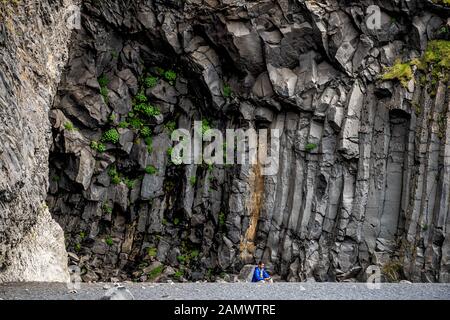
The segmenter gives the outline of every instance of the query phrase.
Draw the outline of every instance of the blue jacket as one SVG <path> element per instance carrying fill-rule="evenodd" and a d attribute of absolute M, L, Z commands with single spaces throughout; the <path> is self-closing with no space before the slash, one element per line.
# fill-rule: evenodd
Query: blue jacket
<path fill-rule="evenodd" d="M 265 269 L 262 269 L 262 270 L 258 267 L 256 267 L 254 271 L 253 278 L 252 277 L 252 282 L 258 282 L 263 280 L 267 278 L 270 278 L 269 274 L 267 273 Z"/>

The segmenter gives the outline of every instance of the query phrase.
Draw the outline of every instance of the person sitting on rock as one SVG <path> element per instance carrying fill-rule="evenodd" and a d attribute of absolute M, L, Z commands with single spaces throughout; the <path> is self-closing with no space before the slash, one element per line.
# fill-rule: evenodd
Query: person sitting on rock
<path fill-rule="evenodd" d="M 273 281 L 272 279 L 264 267 L 265 266 L 263 262 L 261 261 L 260 261 L 254 271 L 252 282 L 263 282 L 263 283 L 267 282 L 272 283 Z"/>

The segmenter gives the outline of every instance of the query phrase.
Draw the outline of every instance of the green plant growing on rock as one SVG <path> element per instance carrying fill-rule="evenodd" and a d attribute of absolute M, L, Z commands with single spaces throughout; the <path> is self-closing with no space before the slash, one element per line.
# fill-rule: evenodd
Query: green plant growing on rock
<path fill-rule="evenodd" d="M 179 218 L 174 218 L 173 223 L 175 224 L 173 225 L 178 225 L 180 222 Z"/>
<path fill-rule="evenodd" d="M 178 255 L 177 258 L 178 262 L 183 265 L 184 264 L 186 263 L 187 259 L 188 259 L 186 255 Z"/>
<path fill-rule="evenodd" d="M 98 78 L 98 82 L 100 86 L 100 87 L 104 87 L 108 85 L 109 84 L 109 80 L 107 76 L 103 74 Z"/>
<path fill-rule="evenodd" d="M 211 129 L 210 125 L 209 120 L 205 119 L 203 119 L 201 125 L 201 131 L 203 135 L 209 130 Z"/>
<path fill-rule="evenodd" d="M 133 188 L 135 184 L 135 180 L 127 178 L 125 178 L 124 181 L 125 185 L 130 189 L 134 189 Z"/>
<path fill-rule="evenodd" d="M 140 103 L 136 105 L 135 105 L 133 109 L 134 111 L 142 114 L 148 117 L 150 117 L 155 116 L 160 114 L 160 110 L 156 107 L 150 104 L 146 103 Z"/>
<path fill-rule="evenodd" d="M 134 117 L 130 118 L 129 117 L 128 121 L 130 125 L 133 129 L 139 130 L 143 125 L 143 123 L 141 119 Z"/>
<path fill-rule="evenodd" d="M 168 70 L 164 72 L 164 78 L 172 85 L 173 85 L 175 80 L 176 80 L 177 76 L 177 74 L 172 70 Z"/>
<path fill-rule="evenodd" d="M 118 123 L 118 127 L 121 128 L 128 128 L 130 126 L 129 122 L 125 121 L 122 121 Z"/>
<path fill-rule="evenodd" d="M 108 174 L 111 178 L 111 183 L 114 184 L 119 184 L 121 181 L 120 175 L 115 167 L 111 167 L 108 172 Z"/>
<path fill-rule="evenodd" d="M 432 0 L 434 3 L 443 5 L 444 6 L 450 6 L 450 0 Z"/>
<path fill-rule="evenodd" d="M 444 40 L 433 40 L 428 43 L 427 48 L 423 57 L 424 62 L 428 64 L 433 64 L 443 69 L 450 69 L 450 41 Z"/>
<path fill-rule="evenodd" d="M 153 165 L 149 165 L 145 168 L 145 172 L 148 174 L 153 175 L 157 173 L 158 171 Z"/>
<path fill-rule="evenodd" d="M 144 79 L 145 86 L 148 88 L 152 88 L 156 86 L 158 82 L 158 78 L 153 76 L 149 76 Z"/>
<path fill-rule="evenodd" d="M 157 253 L 157 249 L 154 247 L 148 247 L 147 250 L 147 255 L 152 258 L 156 257 Z"/>
<path fill-rule="evenodd" d="M 75 131 L 76 129 L 73 124 L 73 123 L 69 121 L 65 123 L 64 122 L 64 126 L 65 130 L 70 131 Z"/>
<path fill-rule="evenodd" d="M 144 103 L 148 101 L 147 97 L 143 91 L 142 89 L 141 91 L 139 91 L 137 95 L 135 97 L 135 101 L 139 103 Z"/>
<path fill-rule="evenodd" d="M 148 273 L 148 277 L 152 280 L 159 276 L 163 271 L 165 266 L 161 265 L 159 266 L 158 266 L 153 269 Z"/>
<path fill-rule="evenodd" d="M 140 131 L 141 136 L 145 138 L 150 136 L 152 135 L 152 131 L 150 127 L 146 126 L 143 126 Z"/>
<path fill-rule="evenodd" d="M 413 78 L 413 74 L 410 62 L 402 63 L 400 60 L 396 60 L 393 66 L 389 67 L 386 68 L 385 72 L 381 75 L 381 79 L 384 80 L 399 80 L 403 87 L 407 87 L 409 81 Z"/>
<path fill-rule="evenodd" d="M 102 153 L 106 151 L 106 146 L 102 143 L 95 141 L 91 141 L 90 146 L 93 150 L 95 150 L 100 153 Z"/>
<path fill-rule="evenodd" d="M 77 252 L 80 252 L 82 247 L 81 248 L 81 244 L 80 243 L 76 243 L 74 246 L 74 250 Z"/>
<path fill-rule="evenodd" d="M 422 111 L 420 104 L 416 102 L 413 102 L 412 106 L 413 106 L 415 114 L 417 115 L 415 116 L 421 116 L 419 115 L 423 112 Z"/>
<path fill-rule="evenodd" d="M 113 129 L 110 129 L 104 133 L 101 140 L 104 142 L 110 142 L 114 144 L 116 144 L 118 141 L 119 143 L 120 135 L 116 128 L 111 128 Z"/>
<path fill-rule="evenodd" d="M 398 282 L 400 279 L 403 268 L 403 267 L 400 262 L 396 261 L 390 261 L 384 265 L 382 269 L 382 273 L 386 278 L 389 282 Z"/>
<path fill-rule="evenodd" d="M 97 79 L 100 87 L 100 93 L 103 98 L 104 101 L 107 105 L 108 101 L 108 90 L 107 85 L 109 84 L 109 80 L 106 75 L 103 74 Z"/>
<path fill-rule="evenodd" d="M 224 84 L 222 92 L 223 96 L 224 97 L 226 98 L 231 97 L 232 93 L 232 89 L 231 89 L 230 85 L 226 84 Z"/>
<path fill-rule="evenodd" d="M 220 212 L 218 216 L 218 219 L 219 227 L 222 228 L 225 226 L 226 222 L 226 217 L 224 212 Z"/>
<path fill-rule="evenodd" d="M 180 269 L 176 271 L 174 275 L 173 274 L 174 279 L 179 280 L 177 281 L 181 280 L 181 279 L 184 275 L 184 271 L 181 267 Z"/>
<path fill-rule="evenodd" d="M 103 212 L 107 214 L 112 214 L 113 210 L 112 206 L 111 208 L 107 203 L 104 203 L 102 207 Z"/>
<path fill-rule="evenodd" d="M 117 119 L 117 115 L 115 113 L 111 113 L 109 117 L 108 116 L 108 121 L 111 122 L 115 122 Z"/>
<path fill-rule="evenodd" d="M 119 54 L 114 50 L 111 51 L 111 56 L 113 59 L 117 59 L 119 56 Z"/>
<path fill-rule="evenodd" d="M 165 126 L 166 129 L 172 134 L 172 133 L 176 128 L 176 122 L 174 121 L 169 121 Z"/>
<path fill-rule="evenodd" d="M 310 152 L 315 149 L 317 148 L 317 144 L 313 143 L 307 143 L 305 146 L 305 150 L 308 152 Z"/>
<path fill-rule="evenodd" d="M 113 239 L 109 236 L 105 239 L 105 243 L 109 246 L 112 246 L 114 244 Z"/>
<path fill-rule="evenodd" d="M 195 186 L 195 185 L 197 181 L 197 177 L 196 176 L 192 176 L 189 178 L 189 182 L 191 186 Z"/>
<path fill-rule="evenodd" d="M 81 240 L 85 239 L 86 236 L 85 232 L 81 231 L 79 234 Z"/>
<path fill-rule="evenodd" d="M 189 255 L 190 260 L 194 260 L 198 258 L 200 253 L 199 252 L 199 251 L 195 249 L 196 250 L 192 250 Z"/>
<path fill-rule="evenodd" d="M 153 141 L 151 136 L 147 137 L 146 137 L 144 141 L 147 146 L 147 152 L 150 153 L 153 151 L 153 145 L 152 147 Z"/>

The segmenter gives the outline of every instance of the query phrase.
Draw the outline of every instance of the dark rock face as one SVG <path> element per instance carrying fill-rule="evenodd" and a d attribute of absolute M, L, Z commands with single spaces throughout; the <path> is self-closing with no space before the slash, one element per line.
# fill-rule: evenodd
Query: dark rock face
<path fill-rule="evenodd" d="M 73 34 L 70 58 L 50 114 L 54 142 L 50 156 L 50 187 L 47 201 L 53 215 L 66 232 L 68 250 L 77 253 L 85 281 L 124 279 L 150 280 L 183 279 L 193 280 L 208 279 L 221 272 L 236 273 L 244 266 L 262 260 L 284 280 L 350 281 L 367 279 L 365 271 L 369 265 L 380 265 L 387 280 L 404 278 L 413 281 L 448 282 L 450 270 L 449 211 L 450 152 L 448 80 L 418 82 L 411 79 L 404 87 L 400 82 L 378 80 L 384 67 L 393 65 L 396 59 L 407 60 L 421 56 L 429 41 L 444 36 L 438 32 L 448 23 L 444 17 L 424 6 L 422 1 L 378 1 L 381 28 L 370 29 L 366 23 L 369 1 L 235 1 L 231 0 L 141 1 L 87 1 L 83 3 L 82 29 Z M 278 171 L 276 175 L 262 176 L 258 165 L 176 165 L 168 160 L 172 145 L 170 134 L 174 127 L 191 129 L 194 120 L 207 120 L 211 128 L 277 128 L 282 130 Z"/>

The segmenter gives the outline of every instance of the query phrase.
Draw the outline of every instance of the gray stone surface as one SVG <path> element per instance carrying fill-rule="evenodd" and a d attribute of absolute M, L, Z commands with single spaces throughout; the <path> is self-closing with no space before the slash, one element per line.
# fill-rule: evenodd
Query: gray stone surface
<path fill-rule="evenodd" d="M 48 114 L 60 80 L 60 75 L 68 57 L 68 44 L 70 33 L 65 19 L 72 1 L 67 0 L 56 3 L 49 1 L 33 2 L 17 5 L 11 2 L 0 3 L 0 19 L 4 28 L 5 39 L 0 47 L 0 232 L 0 281 L 64 281 L 68 278 L 66 253 L 62 228 L 52 219 L 45 203 L 49 179 L 48 160 L 51 141 L 51 127 Z M 84 185 L 89 186 L 93 163 L 83 154 L 76 180 Z"/>
<path fill-rule="evenodd" d="M 276 283 L 270 284 L 248 283 L 182 283 L 136 284 L 128 283 L 122 284 L 132 295 L 137 300 L 232 300 L 254 300 L 256 295 L 260 300 L 450 300 L 450 288 L 448 284 L 390 284 L 382 283 L 379 289 L 368 289 L 366 284 L 344 283 L 320 283 L 316 282 L 310 283 L 304 283 Z M 111 286 L 100 283 L 94 284 L 81 284 L 81 288 L 75 293 L 70 293 L 65 284 L 30 283 L 11 283 L 0 285 L 0 298 L 6 300 L 99 300 L 105 295 L 105 289 Z"/>

